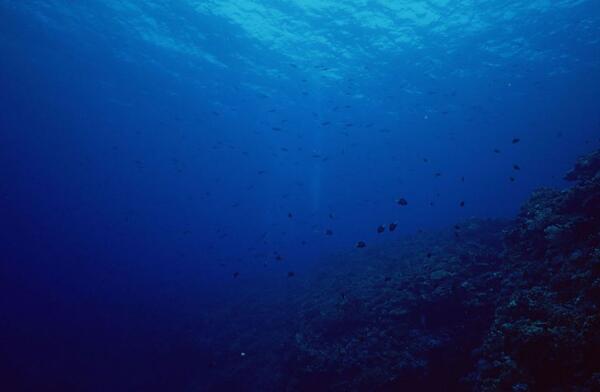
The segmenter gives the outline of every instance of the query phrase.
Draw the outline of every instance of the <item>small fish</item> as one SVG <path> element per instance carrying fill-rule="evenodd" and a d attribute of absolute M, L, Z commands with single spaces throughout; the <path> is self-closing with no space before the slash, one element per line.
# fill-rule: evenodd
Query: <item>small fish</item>
<path fill-rule="evenodd" d="M 493 153 L 499 154 L 501 151 L 498 149 L 496 147 L 493 151 L 495 152 Z"/>
<path fill-rule="evenodd" d="M 433 176 L 437 177 L 441 177 L 442 173 L 441 172 L 437 172 L 433 174 L 435 175 Z"/>
<path fill-rule="evenodd" d="M 465 202 L 463 201 L 460 202 L 460 207 L 464 207 L 465 206 Z"/>
<path fill-rule="evenodd" d="M 377 227 L 377 233 L 383 233 L 385 230 L 385 226 L 383 225 L 381 225 Z"/>
<path fill-rule="evenodd" d="M 515 180 L 515 178 L 511 176 L 510 178 L 509 176 L 509 180 L 512 182 L 516 181 Z"/>
<path fill-rule="evenodd" d="M 292 219 L 293 217 L 292 213 L 290 212 L 287 214 L 288 218 Z"/>
<path fill-rule="evenodd" d="M 283 257 L 281 255 L 277 254 L 275 258 L 275 260 L 279 261 L 283 261 Z"/>
<path fill-rule="evenodd" d="M 388 225 L 388 229 L 391 233 L 392 232 L 396 229 L 397 225 L 397 223 L 391 223 Z"/>
<path fill-rule="evenodd" d="M 396 200 L 397 204 L 401 205 L 402 206 L 406 206 L 408 203 L 406 199 L 404 198 L 400 198 Z"/>
<path fill-rule="evenodd" d="M 233 273 L 233 277 L 236 278 L 239 276 L 239 271 L 238 273 L 237 271 Z"/>
<path fill-rule="evenodd" d="M 331 236 L 333 235 L 333 231 L 330 229 L 326 229 L 325 233 L 327 236 Z"/>
<path fill-rule="evenodd" d="M 429 252 L 430 253 L 427 253 L 426 257 L 429 258 L 433 255 Z"/>
<path fill-rule="evenodd" d="M 519 169 L 520 171 L 520 166 L 516 164 L 513 164 L 513 169 L 518 171 Z"/>
<path fill-rule="evenodd" d="M 293 277 L 295 276 L 295 272 L 291 271 L 290 270 L 287 274 L 288 277 Z"/>
<path fill-rule="evenodd" d="M 391 281 L 392 278 L 388 276 L 387 275 L 384 279 L 385 282 L 387 282 Z"/>
<path fill-rule="evenodd" d="M 520 142 L 520 139 L 518 138 L 513 138 L 512 140 L 512 144 L 516 144 Z"/>
<path fill-rule="evenodd" d="M 357 247 L 355 248 L 364 248 L 366 247 L 366 243 L 363 241 L 358 241 L 355 246 Z"/>

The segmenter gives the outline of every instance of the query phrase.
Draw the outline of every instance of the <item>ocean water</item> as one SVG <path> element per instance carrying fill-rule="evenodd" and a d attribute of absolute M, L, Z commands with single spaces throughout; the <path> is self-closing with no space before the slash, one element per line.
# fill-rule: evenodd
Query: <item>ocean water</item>
<path fill-rule="evenodd" d="M 354 258 L 414 233 L 433 232 L 472 217 L 512 219 L 535 188 L 567 186 L 562 177 L 578 156 L 600 146 L 600 2 L 592 0 L 531 1 L 511 0 L 464 1 L 312 0 L 145 0 L 0 0 L 0 200 L 1 380 L 4 391 L 244 391 L 295 390 L 283 365 L 300 327 L 296 323 L 306 296 L 318 295 L 317 272 L 333 259 Z M 323 380 L 314 383 L 313 389 L 329 390 Z M 387 224 L 394 222 L 399 226 L 391 233 Z"/>

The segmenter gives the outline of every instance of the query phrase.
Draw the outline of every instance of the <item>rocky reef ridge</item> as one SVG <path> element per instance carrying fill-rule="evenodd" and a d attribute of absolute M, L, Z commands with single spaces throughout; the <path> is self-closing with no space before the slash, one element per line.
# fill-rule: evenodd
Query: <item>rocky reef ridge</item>
<path fill-rule="evenodd" d="M 600 386 L 600 150 L 579 159 L 565 178 L 575 184 L 566 190 L 540 189 L 527 201 L 514 221 L 469 220 L 439 233 L 420 233 L 385 247 L 344 255 L 323 269 L 302 302 L 300 320 L 286 356 L 285 390 L 370 391 L 422 390 L 469 391 L 598 391 Z"/>

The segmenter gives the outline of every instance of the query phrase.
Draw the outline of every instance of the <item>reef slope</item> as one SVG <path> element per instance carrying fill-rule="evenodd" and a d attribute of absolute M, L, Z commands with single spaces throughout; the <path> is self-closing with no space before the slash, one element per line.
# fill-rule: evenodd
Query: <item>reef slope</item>
<path fill-rule="evenodd" d="M 580 158 L 565 178 L 575 184 L 566 190 L 539 189 L 524 205 L 514 221 L 470 220 L 438 233 L 420 233 L 388 245 L 340 256 L 321 270 L 302 301 L 299 322 L 285 356 L 285 390 L 371 391 L 426 390 L 527 391 L 600 391 L 600 182 L 600 151 Z"/>

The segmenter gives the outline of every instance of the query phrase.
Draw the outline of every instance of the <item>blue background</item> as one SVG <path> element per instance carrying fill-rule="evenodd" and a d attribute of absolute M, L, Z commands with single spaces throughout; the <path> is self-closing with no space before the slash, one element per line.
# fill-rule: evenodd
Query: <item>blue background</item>
<path fill-rule="evenodd" d="M 353 246 L 359 240 L 376 247 L 402 234 L 448 226 L 470 216 L 512 218 L 533 189 L 542 186 L 564 187 L 561 177 L 577 156 L 598 146 L 600 122 L 600 3 L 596 1 L 325 1 L 136 1 L 0 1 L 0 271 L 2 327 L 10 338 L 4 346 L 5 364 L 19 379 L 42 380 L 57 387 L 84 385 L 88 390 L 164 385 L 178 391 L 204 375 L 211 351 L 245 351 L 229 338 L 255 329 L 267 337 L 279 318 L 294 317 L 285 312 L 312 269 L 338 252 L 361 252 Z M 376 234 L 376 226 L 397 221 L 396 233 Z M 409 201 L 404 208 L 395 203 L 401 196 Z"/>

